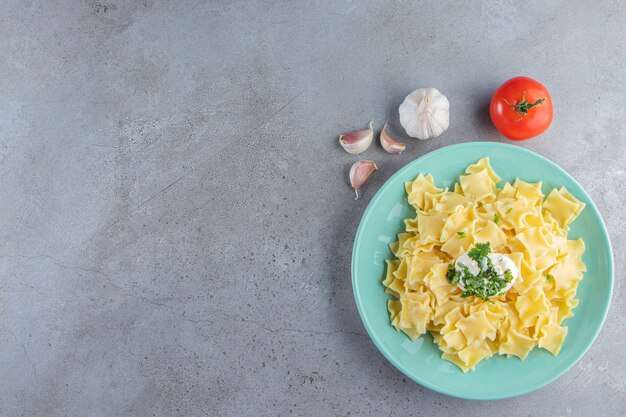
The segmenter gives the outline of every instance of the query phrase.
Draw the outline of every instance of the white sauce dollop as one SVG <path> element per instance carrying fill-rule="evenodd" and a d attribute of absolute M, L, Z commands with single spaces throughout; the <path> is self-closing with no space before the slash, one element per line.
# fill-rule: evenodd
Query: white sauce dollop
<path fill-rule="evenodd" d="M 503 276 L 507 270 L 511 271 L 513 278 L 510 283 L 499 292 L 499 294 L 505 293 L 507 291 L 512 287 L 519 275 L 519 271 L 514 261 L 508 256 L 504 254 L 492 253 L 487 256 L 492 260 L 496 272 L 499 276 Z M 478 275 L 481 269 L 477 263 L 468 256 L 468 251 L 457 258 L 455 262 L 455 269 L 461 273 L 463 270 L 463 266 L 467 266 L 469 272 L 473 275 Z M 463 279 L 461 278 L 457 285 L 462 291 L 465 291 Z"/>

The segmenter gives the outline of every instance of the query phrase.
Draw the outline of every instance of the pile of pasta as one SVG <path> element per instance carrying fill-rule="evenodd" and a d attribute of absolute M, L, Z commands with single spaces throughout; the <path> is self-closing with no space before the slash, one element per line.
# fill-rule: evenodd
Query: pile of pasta
<path fill-rule="evenodd" d="M 586 269 L 582 259 L 585 248 L 583 239 L 567 240 L 568 226 L 581 212 L 585 206 L 563 187 L 551 191 L 544 200 L 540 183 L 528 183 L 518 179 L 512 184 L 506 182 L 502 188 L 495 186 L 500 180 L 485 157 L 468 167 L 451 190 L 436 187 L 432 176 L 419 174 L 415 180 L 405 184 L 409 203 L 416 209 L 416 218 L 405 220 L 406 232 L 398 234 L 398 241 L 389 245 L 396 258 L 387 260 L 386 276 L 383 282 L 387 292 L 396 298 L 387 302 L 392 325 L 414 340 L 429 330 L 442 353 L 442 358 L 454 363 L 466 373 L 482 360 L 496 354 L 518 357 L 523 360 L 536 345 L 556 355 L 560 352 L 568 328 L 562 325 L 563 320 L 573 315 L 572 310 L 579 304 L 575 297 L 578 284 Z M 510 291 L 484 301 L 474 296 L 462 297 L 460 289 L 447 280 L 448 265 L 474 245 L 489 241 L 492 252 L 507 254 L 517 265 L 520 274 Z"/>

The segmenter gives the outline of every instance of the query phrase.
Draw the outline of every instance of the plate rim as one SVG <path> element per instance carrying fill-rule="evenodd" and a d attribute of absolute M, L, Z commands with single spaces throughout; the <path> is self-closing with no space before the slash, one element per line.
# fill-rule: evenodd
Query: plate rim
<path fill-rule="evenodd" d="M 556 163 L 544 156 L 525 148 L 511 144 L 496 142 L 479 141 L 448 145 L 429 152 L 409 162 L 399 169 L 383 183 L 369 202 L 360 220 L 354 240 L 351 261 L 351 281 L 355 301 L 359 315 L 369 337 L 377 348 L 390 363 L 403 374 L 419 384 L 434 391 L 453 397 L 472 400 L 495 400 L 515 397 L 535 391 L 555 381 L 579 362 L 596 340 L 606 320 L 612 299 L 614 286 L 614 257 L 610 237 L 603 218 L 594 201 L 578 181 L 570 174 Z M 597 216 L 602 227 L 601 234 L 608 251 L 609 266 L 608 264 L 609 278 L 608 300 L 601 313 L 601 321 L 579 355 L 568 365 L 537 385 L 530 388 L 515 390 L 508 393 L 496 395 L 475 395 L 456 392 L 450 389 L 430 382 L 408 372 L 381 344 L 377 337 L 373 336 L 371 325 L 364 315 L 362 301 L 356 282 L 357 271 L 356 260 L 359 250 L 358 246 L 364 232 L 364 220 L 369 218 L 376 202 L 381 198 L 383 189 L 395 178 L 427 159 L 450 150 L 460 148 L 470 148 L 478 145 L 485 145 L 518 151 L 536 157 L 555 168 L 572 181 L 578 186 L 588 201 L 590 206 Z"/>

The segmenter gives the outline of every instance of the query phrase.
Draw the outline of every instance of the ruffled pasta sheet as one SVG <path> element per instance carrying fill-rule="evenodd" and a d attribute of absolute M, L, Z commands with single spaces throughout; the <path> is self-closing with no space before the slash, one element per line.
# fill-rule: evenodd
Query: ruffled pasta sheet
<path fill-rule="evenodd" d="M 420 174 L 412 182 L 406 183 L 407 200 L 416 209 L 416 217 L 405 220 L 406 229 L 390 247 L 396 258 L 387 260 L 386 275 L 382 285 L 393 298 L 387 302 L 392 326 L 414 340 L 429 330 L 442 352 L 442 357 L 467 372 L 482 360 L 496 354 L 524 359 L 536 345 L 558 355 L 567 334 L 567 327 L 562 325 L 563 320 L 573 315 L 572 311 L 577 305 L 576 290 L 586 268 L 582 260 L 585 249 L 583 239 L 567 240 L 568 225 L 575 220 L 585 206 L 563 187 L 553 190 L 544 198 L 541 182 L 529 183 L 518 179 L 499 188 L 500 179 L 491 166 L 487 157 L 467 167 L 451 190 L 438 188 L 432 176 Z M 486 302 L 473 296 L 463 298 L 458 288 L 447 281 L 446 274 L 449 263 L 477 243 L 490 242 L 493 252 L 509 254 L 521 273 L 511 290 Z"/>

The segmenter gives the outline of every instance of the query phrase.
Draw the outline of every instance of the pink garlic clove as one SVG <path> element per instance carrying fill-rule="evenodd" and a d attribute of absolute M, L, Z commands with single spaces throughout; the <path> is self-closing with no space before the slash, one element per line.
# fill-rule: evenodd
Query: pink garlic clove
<path fill-rule="evenodd" d="M 359 160 L 354 163 L 351 168 L 349 173 L 350 183 L 356 194 L 355 200 L 358 199 L 359 195 L 358 191 L 362 185 L 366 183 L 373 172 L 378 169 L 374 161 L 370 160 Z"/>
<path fill-rule="evenodd" d="M 354 131 L 344 134 L 339 137 L 339 142 L 343 148 L 347 152 L 351 154 L 359 154 L 365 151 L 370 145 L 374 136 L 374 130 L 373 132 L 372 121 L 369 124 L 369 129 L 363 130 Z"/>
<path fill-rule="evenodd" d="M 406 145 L 395 140 L 391 136 L 386 133 L 385 128 L 388 126 L 386 122 L 380 134 L 380 141 L 382 146 L 385 151 L 391 154 L 399 154 L 405 150 Z"/>

